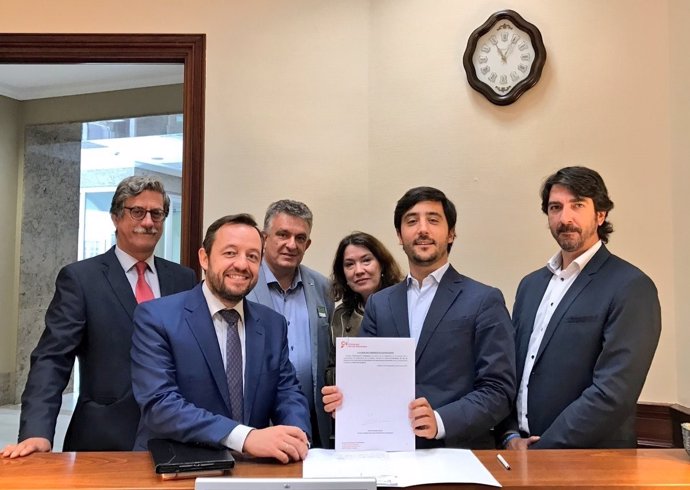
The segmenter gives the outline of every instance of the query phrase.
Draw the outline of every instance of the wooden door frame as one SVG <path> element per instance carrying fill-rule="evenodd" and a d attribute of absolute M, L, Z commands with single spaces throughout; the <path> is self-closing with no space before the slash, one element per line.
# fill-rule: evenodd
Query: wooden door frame
<path fill-rule="evenodd" d="M 182 201 L 181 262 L 200 272 L 197 251 L 202 241 L 203 205 L 204 119 L 205 89 L 205 34 L 4 34 L 0 33 L 0 64 L 125 63 L 184 63 Z"/>

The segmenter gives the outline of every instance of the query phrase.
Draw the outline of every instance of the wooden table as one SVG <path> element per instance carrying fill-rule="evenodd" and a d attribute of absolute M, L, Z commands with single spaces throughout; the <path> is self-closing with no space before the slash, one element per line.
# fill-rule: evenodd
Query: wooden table
<path fill-rule="evenodd" d="M 683 449 L 641 449 L 637 450 L 536 450 L 524 452 L 501 451 L 512 467 L 510 471 L 504 469 L 496 459 L 497 451 L 474 451 L 477 456 L 504 488 L 597 488 L 620 487 L 633 488 L 690 487 L 690 458 Z M 150 455 L 145 452 L 120 452 L 94 453 L 43 453 L 12 460 L 0 459 L 0 489 L 157 489 L 194 488 L 194 480 L 161 480 L 154 474 Z M 239 461 L 232 473 L 233 477 L 301 477 L 302 470 L 301 463 L 285 464 Z M 482 486 L 448 484 L 416 487 L 420 489 L 491 488 Z"/>

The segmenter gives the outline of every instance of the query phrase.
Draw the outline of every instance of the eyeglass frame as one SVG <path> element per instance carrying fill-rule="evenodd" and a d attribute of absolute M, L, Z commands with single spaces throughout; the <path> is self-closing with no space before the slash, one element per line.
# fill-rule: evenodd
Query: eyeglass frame
<path fill-rule="evenodd" d="M 129 207 L 124 205 L 123 208 L 129 211 L 130 217 L 136 221 L 143 221 L 148 213 L 149 214 L 153 222 L 159 223 L 164 221 L 168 214 L 166 213 L 164 209 L 159 208 L 151 209 L 147 209 L 143 207 L 139 206 Z M 144 211 L 144 213 L 139 219 L 134 215 L 135 209 L 137 213 L 141 212 L 138 210 Z M 161 217 L 157 218 L 154 216 L 154 212 Z"/>

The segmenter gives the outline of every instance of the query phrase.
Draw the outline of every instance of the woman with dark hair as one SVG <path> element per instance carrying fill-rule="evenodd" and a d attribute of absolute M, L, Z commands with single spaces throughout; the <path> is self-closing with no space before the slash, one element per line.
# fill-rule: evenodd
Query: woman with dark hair
<path fill-rule="evenodd" d="M 331 327 L 331 343 L 328 366 L 326 372 L 326 385 L 335 385 L 335 338 L 357 336 L 363 316 L 364 305 L 371 294 L 401 281 L 402 275 L 398 265 L 390 253 L 380 241 L 371 235 L 363 232 L 354 232 L 341 240 L 337 249 L 333 264 L 333 270 L 331 278 L 331 290 L 334 301 L 343 301 L 334 311 Z"/>

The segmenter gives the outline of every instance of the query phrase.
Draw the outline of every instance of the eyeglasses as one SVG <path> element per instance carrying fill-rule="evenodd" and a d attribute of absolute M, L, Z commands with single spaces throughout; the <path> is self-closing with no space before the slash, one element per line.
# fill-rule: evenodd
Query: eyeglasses
<path fill-rule="evenodd" d="M 123 207 L 128 210 L 131 217 L 135 220 L 140 221 L 144 219 L 147 213 L 150 214 L 152 221 L 157 222 L 162 222 L 166 217 L 166 212 L 162 209 L 154 209 L 148 210 L 142 207 L 137 206 L 133 207 Z"/>

